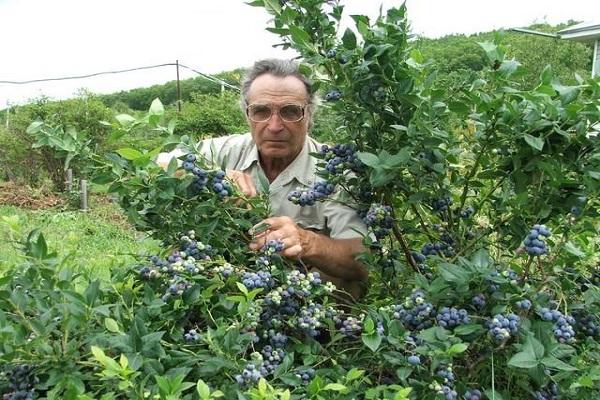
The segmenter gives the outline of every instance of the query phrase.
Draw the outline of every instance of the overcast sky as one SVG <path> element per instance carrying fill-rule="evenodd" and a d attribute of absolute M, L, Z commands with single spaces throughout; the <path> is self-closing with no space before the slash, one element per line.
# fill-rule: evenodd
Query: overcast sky
<path fill-rule="evenodd" d="M 242 0 L 0 0 L 0 81 L 18 81 L 79 75 L 174 62 L 178 59 L 181 63 L 208 74 L 251 65 L 254 60 L 266 57 L 289 57 L 294 54 L 271 48 L 279 37 L 266 31 L 269 16 L 264 9 L 247 6 Z M 600 22 L 600 0 L 407 0 L 408 14 L 413 33 L 428 37 L 438 37 L 454 33 L 468 34 L 502 28 L 523 27 L 535 22 L 561 23 L 570 20 Z M 77 80 L 20 85 L 0 84 L 0 110 L 10 103 L 21 103 L 44 94 L 55 99 L 70 97 L 81 87 L 97 93 L 107 93 L 175 80 L 175 67 L 164 68 Z M 342 0 L 346 7 L 345 14 L 364 14 L 376 17 L 380 4 L 385 8 L 400 5 L 400 0 Z M 181 70 L 180 79 L 197 76 L 193 72 Z"/>

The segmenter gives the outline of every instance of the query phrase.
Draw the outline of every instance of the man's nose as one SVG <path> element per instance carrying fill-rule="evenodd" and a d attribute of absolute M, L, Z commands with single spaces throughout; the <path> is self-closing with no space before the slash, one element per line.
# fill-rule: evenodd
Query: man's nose
<path fill-rule="evenodd" d="M 283 121 L 280 116 L 278 112 L 273 112 L 268 122 L 268 126 L 269 130 L 277 132 L 277 131 L 281 131 L 284 127 Z"/>

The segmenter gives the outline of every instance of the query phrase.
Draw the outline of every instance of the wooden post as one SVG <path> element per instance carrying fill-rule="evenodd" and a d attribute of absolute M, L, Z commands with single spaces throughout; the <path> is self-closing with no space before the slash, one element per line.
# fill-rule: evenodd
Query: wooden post
<path fill-rule="evenodd" d="M 86 211 L 88 210 L 88 197 L 87 184 L 87 180 L 81 180 L 81 210 Z"/>
<path fill-rule="evenodd" d="M 71 192 L 72 191 L 73 179 L 72 169 L 68 168 L 66 172 L 66 188 L 67 192 Z"/>
<path fill-rule="evenodd" d="M 180 87 L 179 68 L 179 63 L 177 59 L 176 61 L 176 71 L 177 79 L 176 83 L 177 91 L 177 103 L 178 113 L 182 112 L 181 111 L 181 96 Z"/>

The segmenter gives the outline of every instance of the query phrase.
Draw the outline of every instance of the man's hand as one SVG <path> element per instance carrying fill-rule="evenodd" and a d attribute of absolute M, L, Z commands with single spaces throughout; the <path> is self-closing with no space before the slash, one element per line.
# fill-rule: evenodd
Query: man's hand
<path fill-rule="evenodd" d="M 302 257 L 306 255 L 311 241 L 311 237 L 314 233 L 301 228 L 289 217 L 273 217 L 263 220 L 259 225 L 265 224 L 269 226 L 268 229 L 254 236 L 252 241 L 249 245 L 251 249 L 256 251 L 261 249 L 269 240 L 278 240 L 283 242 L 284 248 L 280 255 L 287 257 Z"/>
<path fill-rule="evenodd" d="M 234 183 L 245 196 L 249 198 L 257 196 L 257 191 L 253 181 L 250 175 L 237 170 L 227 170 L 226 173 L 227 177 Z"/>

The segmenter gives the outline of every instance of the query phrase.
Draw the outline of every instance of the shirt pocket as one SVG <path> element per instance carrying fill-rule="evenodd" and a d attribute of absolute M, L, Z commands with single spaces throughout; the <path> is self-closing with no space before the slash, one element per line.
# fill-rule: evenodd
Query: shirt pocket
<path fill-rule="evenodd" d="M 294 219 L 299 226 L 303 228 L 315 231 L 322 232 L 326 230 L 326 223 L 325 218 L 322 211 L 322 203 L 317 203 L 316 205 L 310 206 L 299 207 L 298 213 Z"/>

